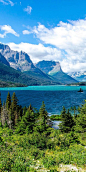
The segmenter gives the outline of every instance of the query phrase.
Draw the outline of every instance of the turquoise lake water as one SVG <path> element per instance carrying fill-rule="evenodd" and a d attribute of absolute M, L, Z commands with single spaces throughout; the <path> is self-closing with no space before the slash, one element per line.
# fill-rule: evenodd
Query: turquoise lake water
<path fill-rule="evenodd" d="M 11 91 L 9 90 L 33 90 L 42 91 L 40 90 L 45 91 L 60 91 L 58 90 L 67 91 L 65 90 L 69 91 L 73 90 L 77 90 L 77 91 L 81 88 L 84 90 L 86 90 L 86 86 L 72 86 L 58 85 L 52 85 L 48 86 L 35 86 L 21 87 L 12 87 L 0 88 L 0 90 L 5 90 L 3 91 L 7 90 Z"/>
<path fill-rule="evenodd" d="M 64 85 L 59 86 L 55 85 L 56 86 L 32 86 L 26 87 L 4 88 L 0 88 L 2 104 L 4 100 L 5 102 L 6 100 L 6 99 L 8 91 L 9 91 L 12 97 L 13 92 L 15 92 L 17 97 L 19 101 L 18 103 L 24 107 L 25 106 L 29 106 L 30 102 L 31 103 L 33 107 L 37 108 L 39 110 L 40 107 L 42 103 L 43 100 L 44 102 L 47 110 L 49 114 L 60 114 L 63 107 L 64 105 L 67 109 L 74 106 L 79 107 L 84 101 L 85 98 L 86 100 L 86 86 L 62 86 Z M 83 90 L 83 92 L 78 92 L 78 91 L 81 87 Z"/>

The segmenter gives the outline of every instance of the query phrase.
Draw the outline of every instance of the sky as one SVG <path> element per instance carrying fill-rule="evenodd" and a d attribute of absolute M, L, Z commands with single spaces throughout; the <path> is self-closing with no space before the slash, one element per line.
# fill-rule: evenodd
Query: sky
<path fill-rule="evenodd" d="M 86 0 L 31 0 L 0 0 L 0 41 L 1 43 L 9 45 L 12 50 L 23 51 L 29 54 L 31 60 L 35 63 L 42 60 L 50 60 L 60 62 L 62 70 L 67 73 L 76 72 L 81 72 L 86 71 Z"/>

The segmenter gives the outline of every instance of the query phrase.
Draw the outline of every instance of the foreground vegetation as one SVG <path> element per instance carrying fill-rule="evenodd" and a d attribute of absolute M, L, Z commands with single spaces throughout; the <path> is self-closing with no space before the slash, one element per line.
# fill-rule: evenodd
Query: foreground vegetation
<path fill-rule="evenodd" d="M 16 172 L 26 172 L 31 171 L 29 172 L 43 171 L 58 172 L 62 171 L 63 167 L 65 172 L 75 171 L 75 168 L 73 170 L 68 169 L 65 165 L 72 164 L 72 168 L 76 167 L 80 172 L 86 171 L 86 101 L 78 110 L 78 114 L 75 113 L 75 109 L 73 114 L 71 114 L 69 110 L 66 110 L 64 106 L 63 109 L 61 113 L 61 121 L 62 121 L 59 125 L 59 130 L 54 130 L 52 127 L 52 123 L 48 116 L 48 114 L 45 108 L 45 106 L 44 102 L 43 102 L 41 107 L 39 111 L 38 111 L 30 105 L 27 107 L 22 108 L 22 107 L 18 105 L 18 101 L 16 96 L 14 92 L 12 98 L 10 97 L 10 93 L 8 93 L 6 103 L 1 104 L 1 98 L 0 101 L 0 116 L 1 121 L 0 126 L 0 153 L 0 172 Z"/>

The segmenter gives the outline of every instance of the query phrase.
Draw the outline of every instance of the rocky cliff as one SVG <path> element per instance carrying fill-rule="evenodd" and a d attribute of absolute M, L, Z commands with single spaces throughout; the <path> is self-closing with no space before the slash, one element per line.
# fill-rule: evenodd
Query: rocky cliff
<path fill-rule="evenodd" d="M 8 66 L 10 66 L 9 62 L 8 62 L 4 56 L 0 53 L 0 62 Z"/>
<path fill-rule="evenodd" d="M 30 59 L 29 55 L 26 53 L 21 51 L 21 52 L 11 50 L 9 46 L 8 45 L 0 44 L 0 50 L 1 54 L 5 57 L 8 62 L 9 62 L 10 66 L 17 70 L 19 70 L 23 72 L 24 71 L 26 71 L 34 69 L 35 67 Z"/>

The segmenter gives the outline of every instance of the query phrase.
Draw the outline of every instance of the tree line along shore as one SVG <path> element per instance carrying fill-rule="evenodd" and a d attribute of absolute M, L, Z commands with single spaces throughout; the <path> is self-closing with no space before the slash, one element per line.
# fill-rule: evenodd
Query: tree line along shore
<path fill-rule="evenodd" d="M 0 147 L 1 151 L 0 156 L 0 172 L 5 171 L 20 172 L 20 171 L 24 172 L 33 171 L 31 172 L 41 171 L 60 172 L 61 170 L 66 171 L 70 170 L 68 165 L 71 165 L 75 170 L 75 168 L 79 171 L 86 171 L 86 100 L 78 109 L 76 112 L 76 108 L 72 108 L 72 114 L 69 109 L 67 110 L 63 107 L 60 117 L 61 122 L 58 130 L 52 128 L 52 119 L 57 116 L 50 118 L 46 110 L 44 102 L 43 101 L 39 111 L 35 108 L 31 106 L 31 104 L 27 107 L 23 107 L 20 105 L 18 105 L 18 100 L 16 96 L 15 91 L 11 98 L 9 91 L 6 100 L 2 105 L 1 96 L 0 94 Z"/>

